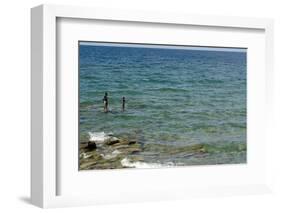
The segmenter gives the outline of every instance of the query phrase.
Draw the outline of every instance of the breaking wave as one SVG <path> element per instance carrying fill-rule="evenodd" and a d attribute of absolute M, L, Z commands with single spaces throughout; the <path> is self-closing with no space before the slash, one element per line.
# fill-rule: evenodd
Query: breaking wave
<path fill-rule="evenodd" d="M 123 167 L 132 168 L 139 168 L 143 169 L 150 168 L 156 168 L 171 167 L 175 166 L 175 164 L 171 162 L 169 163 L 164 164 L 154 163 L 148 163 L 142 162 L 136 161 L 138 162 L 132 162 L 127 158 L 125 158 L 121 160 L 121 163 Z"/>
<path fill-rule="evenodd" d="M 90 132 L 88 133 L 89 135 L 89 141 L 102 142 L 103 142 L 111 137 L 109 136 L 112 136 L 112 133 L 98 132 Z"/>

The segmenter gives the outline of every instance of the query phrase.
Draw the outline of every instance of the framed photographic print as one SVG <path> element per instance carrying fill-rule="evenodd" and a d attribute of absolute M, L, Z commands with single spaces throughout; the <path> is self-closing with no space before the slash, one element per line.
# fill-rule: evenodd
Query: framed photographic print
<path fill-rule="evenodd" d="M 32 187 L 31 191 L 32 203 L 42 207 L 66 206 L 124 202 L 138 202 L 146 200 L 162 200 L 204 196 L 263 193 L 270 191 L 270 168 L 267 151 L 270 144 L 270 134 L 272 98 L 272 35 L 273 25 L 271 19 L 205 16 L 198 16 L 182 14 L 166 14 L 136 11 L 101 10 L 102 9 L 44 5 L 32 9 L 32 176 Z"/>
<path fill-rule="evenodd" d="M 241 164 L 246 163 L 246 65 L 247 50 L 242 48 L 222 48 L 190 46 L 156 45 L 90 42 L 79 41 L 79 128 L 79 153 L 79 170 L 127 168 L 155 168 L 194 165 L 231 164 Z"/>

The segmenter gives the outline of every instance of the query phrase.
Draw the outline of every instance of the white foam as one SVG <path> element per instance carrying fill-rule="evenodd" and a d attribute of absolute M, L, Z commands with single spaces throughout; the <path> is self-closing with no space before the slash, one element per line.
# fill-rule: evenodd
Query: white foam
<path fill-rule="evenodd" d="M 121 154 L 122 153 L 118 150 L 115 150 L 111 153 L 115 155 Z"/>
<path fill-rule="evenodd" d="M 101 154 L 102 157 L 107 160 L 117 157 L 117 154 L 118 156 L 121 152 L 117 150 L 114 151 L 110 154 Z"/>
<path fill-rule="evenodd" d="M 136 162 L 132 162 L 127 158 L 125 158 L 121 160 L 121 163 L 123 167 L 136 168 L 146 169 L 147 168 L 154 168 L 171 167 L 175 165 L 171 162 L 171 163 L 164 164 L 152 163 Z"/>
<path fill-rule="evenodd" d="M 86 153 L 81 153 L 80 156 L 81 158 L 86 159 L 92 156 L 92 155 L 89 154 L 88 156 Z"/>
<path fill-rule="evenodd" d="M 109 139 L 112 134 L 113 133 L 98 132 L 91 132 L 87 133 L 89 134 L 89 141 L 100 142 L 104 142 L 104 141 Z"/>

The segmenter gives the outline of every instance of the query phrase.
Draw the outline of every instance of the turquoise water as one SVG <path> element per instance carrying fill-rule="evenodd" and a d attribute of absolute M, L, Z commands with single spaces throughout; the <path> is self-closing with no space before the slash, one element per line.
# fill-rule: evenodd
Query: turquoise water
<path fill-rule="evenodd" d="M 79 49 L 80 93 L 80 141 L 89 141 L 89 133 L 112 133 L 117 136 L 128 135 L 134 135 L 146 148 L 140 155 L 144 156 L 144 161 L 150 163 L 165 163 L 170 162 L 180 165 L 238 163 L 246 163 L 246 52 L 215 51 L 179 49 L 141 48 L 133 47 L 80 45 Z M 195 144 L 206 144 L 212 151 L 199 155 L 187 155 L 183 152 L 171 152 Z M 104 92 L 108 92 L 110 113 L 103 113 L 103 100 Z M 126 99 L 126 109 L 123 113 L 121 109 L 122 104 L 121 99 L 124 95 Z"/>

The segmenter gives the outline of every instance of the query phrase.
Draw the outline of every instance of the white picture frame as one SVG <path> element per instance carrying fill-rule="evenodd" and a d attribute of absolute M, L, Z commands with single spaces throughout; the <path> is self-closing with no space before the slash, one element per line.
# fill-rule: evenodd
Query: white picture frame
<path fill-rule="evenodd" d="M 160 25 L 164 25 L 168 28 L 175 26 L 198 26 L 202 27 L 226 29 L 231 32 L 233 30 L 257 30 L 263 32 L 264 50 L 263 63 L 261 68 L 261 77 L 264 73 L 267 77 L 258 79 L 266 86 L 260 91 L 266 96 L 262 100 L 264 104 L 264 122 L 256 129 L 265 131 L 261 134 L 264 139 L 262 147 L 270 147 L 271 111 L 273 103 L 272 97 L 273 85 L 273 21 L 269 19 L 246 18 L 236 17 L 222 17 L 197 15 L 156 13 L 144 11 L 128 11 L 107 9 L 66 6 L 42 5 L 31 9 L 31 51 L 32 61 L 31 65 L 32 81 L 31 95 L 32 99 L 31 108 L 31 193 L 31 200 L 33 204 L 44 208 L 55 207 L 98 204 L 102 203 L 133 202 L 148 200 L 160 200 L 204 196 L 263 193 L 270 192 L 271 180 L 269 153 L 265 151 L 267 158 L 263 158 L 264 166 L 256 173 L 265 175 L 251 184 L 247 181 L 211 185 L 201 185 L 199 181 L 193 183 L 194 187 L 188 186 L 181 188 L 171 184 L 167 184 L 165 189 L 161 190 L 162 182 L 149 193 L 143 192 L 134 195 L 134 190 L 121 192 L 131 196 L 118 196 L 119 192 L 108 195 L 107 191 L 103 194 L 89 195 L 63 194 L 58 193 L 60 167 L 58 163 L 59 155 L 57 143 L 57 109 L 58 105 L 57 92 L 58 85 L 57 74 L 57 52 L 58 48 L 57 37 L 58 22 L 59 18 L 68 19 L 112 21 L 138 23 Z M 161 169 L 148 172 L 141 170 L 122 174 L 126 175 L 138 176 L 144 174 L 165 177 L 167 169 Z M 183 173 L 190 168 L 181 168 L 172 171 L 176 174 Z M 100 171 L 101 177 L 109 172 Z M 227 171 L 235 170 L 235 167 L 229 167 Z M 212 171 L 212 166 L 203 172 Z M 176 175 L 172 175 L 168 178 L 175 179 Z M 203 170 L 202 166 L 197 170 Z M 91 178 L 96 174 L 92 173 Z"/>

